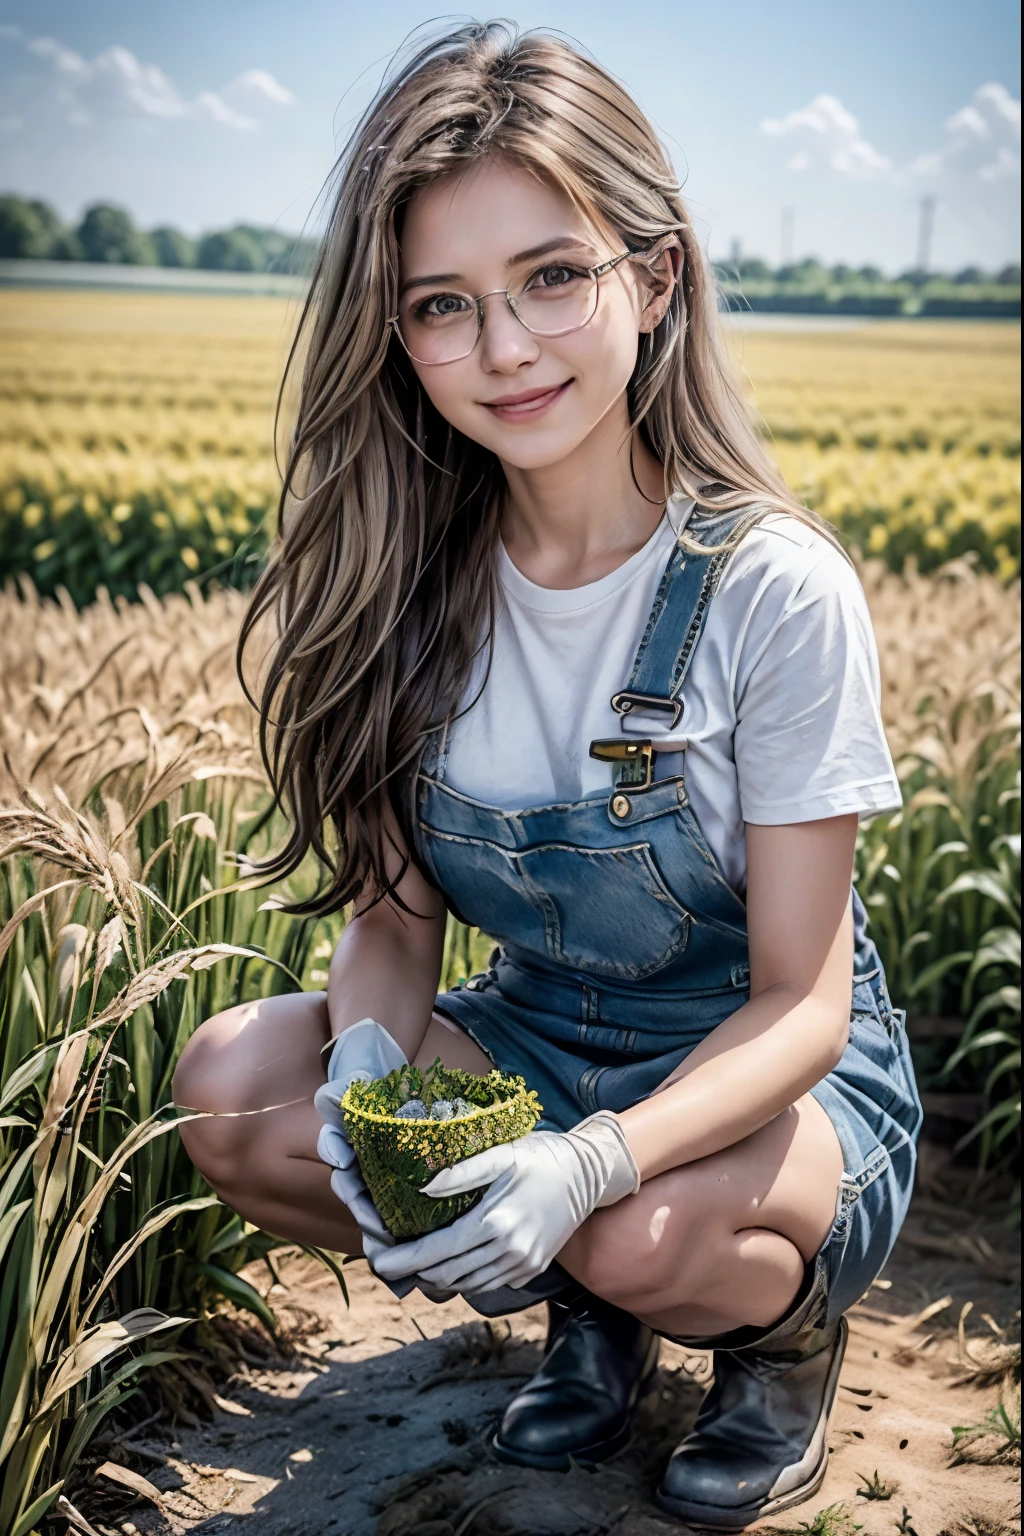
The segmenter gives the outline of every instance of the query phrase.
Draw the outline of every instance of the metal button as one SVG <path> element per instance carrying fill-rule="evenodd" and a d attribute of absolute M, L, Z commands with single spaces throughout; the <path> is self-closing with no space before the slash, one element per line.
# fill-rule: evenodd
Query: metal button
<path fill-rule="evenodd" d="M 614 815 L 623 820 L 629 813 L 631 809 L 631 803 L 628 797 L 623 794 L 616 794 L 612 799 L 611 804 L 611 808 Z"/>

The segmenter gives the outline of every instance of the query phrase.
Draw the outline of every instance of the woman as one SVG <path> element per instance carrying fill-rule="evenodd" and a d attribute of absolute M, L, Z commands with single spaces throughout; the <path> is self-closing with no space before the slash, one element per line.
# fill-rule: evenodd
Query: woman
<path fill-rule="evenodd" d="M 175 1100 L 198 1109 L 269 1112 L 182 1125 L 186 1148 L 211 1184 L 242 1216 L 279 1235 L 367 1257 L 399 1295 L 416 1284 L 438 1301 L 461 1291 L 485 1315 L 547 1301 L 551 1327 L 542 1370 L 511 1403 L 494 1443 L 502 1458 L 551 1469 L 606 1458 L 622 1445 L 664 1336 L 716 1350 L 714 1386 L 665 1472 L 658 1502 L 693 1523 L 731 1531 L 807 1497 L 825 1476 L 825 1432 L 847 1333 L 842 1314 L 866 1289 L 889 1253 L 909 1201 L 920 1112 L 901 1014 L 894 1010 L 851 878 L 857 819 L 901 803 L 879 716 L 876 652 L 860 583 L 828 530 L 791 497 L 763 452 L 719 348 L 714 287 L 655 132 L 619 84 L 561 40 L 493 24 L 467 26 L 422 50 L 380 94 L 350 144 L 307 308 L 301 396 L 277 546 L 254 597 L 242 644 L 271 619 L 275 639 L 258 698 L 268 767 L 293 829 L 271 872 L 288 874 L 312 847 L 327 877 L 309 912 L 356 904 L 331 964 L 327 990 L 229 1009 L 197 1030 L 176 1070 Z M 415 1243 L 391 1243 L 341 1133 L 337 1102 L 351 1079 L 440 1056 L 447 1066 L 522 1073 L 545 1107 L 535 1132 L 432 1180 L 431 1193 L 490 1186 L 470 1214 Z M 488 971 L 435 999 L 448 910 L 497 939 Z"/>

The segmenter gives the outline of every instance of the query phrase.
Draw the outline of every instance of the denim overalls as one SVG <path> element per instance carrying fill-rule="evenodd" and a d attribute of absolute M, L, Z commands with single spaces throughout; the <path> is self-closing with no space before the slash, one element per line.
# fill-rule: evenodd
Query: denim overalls
<path fill-rule="evenodd" d="M 456 915 L 498 941 L 487 970 L 437 998 L 436 1008 L 466 1032 L 501 1070 L 522 1075 L 544 1105 L 543 1127 L 566 1129 L 597 1109 L 621 1111 L 649 1095 L 705 1036 L 749 999 L 749 966 L 745 906 L 725 878 L 689 804 L 685 772 L 656 778 L 657 754 L 638 736 L 593 743 L 592 754 L 615 763 L 611 789 L 574 802 L 507 812 L 470 798 L 446 785 L 447 731 L 431 736 L 415 785 L 417 855 Z M 831 1320 L 863 1295 L 892 1248 L 910 1199 L 921 1114 L 902 1013 L 891 1006 L 877 949 L 866 933 L 866 911 L 854 887 L 855 957 L 849 1042 L 838 1067 L 811 1090 L 835 1124 L 845 1163 L 833 1228 L 817 1259 L 815 1285 Z M 675 547 L 667 564 L 628 680 L 612 702 L 620 714 L 637 704 L 678 718 L 688 670 L 730 551 L 700 555 Z M 690 521 L 689 534 L 707 546 L 744 534 L 766 511 L 749 509 Z"/>

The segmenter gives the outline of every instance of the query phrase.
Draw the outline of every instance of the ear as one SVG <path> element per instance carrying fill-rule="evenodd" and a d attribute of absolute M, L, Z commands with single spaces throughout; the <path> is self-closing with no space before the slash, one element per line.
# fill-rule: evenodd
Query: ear
<path fill-rule="evenodd" d="M 658 242 L 652 252 L 648 266 L 650 294 L 640 316 L 639 328 L 641 333 L 651 333 L 666 315 L 682 265 L 683 253 L 677 237 L 671 233 Z"/>

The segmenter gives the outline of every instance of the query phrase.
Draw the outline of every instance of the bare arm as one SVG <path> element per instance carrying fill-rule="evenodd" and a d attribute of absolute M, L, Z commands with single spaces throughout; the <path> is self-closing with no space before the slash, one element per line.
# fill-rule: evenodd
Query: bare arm
<path fill-rule="evenodd" d="M 388 897 L 367 909 L 368 895 L 364 893 L 354 904 L 354 914 L 344 931 L 330 963 L 328 985 L 328 1008 L 332 1037 L 363 1018 L 371 1017 L 382 1023 L 412 1061 L 430 1021 L 440 974 L 446 922 L 446 909 L 440 892 L 429 884 L 415 865 L 410 863 L 396 890 L 417 916 L 402 912 Z M 389 850 L 387 873 L 392 880 L 397 874 L 404 845 L 396 826 L 390 828 L 398 849 Z"/>
<path fill-rule="evenodd" d="M 619 1115 L 643 1179 L 714 1153 L 754 1132 L 803 1095 L 838 1063 L 846 1044 L 852 993 L 852 915 L 850 894 L 857 816 L 851 814 L 810 822 L 779 826 L 745 825 L 748 871 L 746 900 L 750 957 L 750 1000 L 702 1041 L 654 1095 Z"/>

